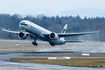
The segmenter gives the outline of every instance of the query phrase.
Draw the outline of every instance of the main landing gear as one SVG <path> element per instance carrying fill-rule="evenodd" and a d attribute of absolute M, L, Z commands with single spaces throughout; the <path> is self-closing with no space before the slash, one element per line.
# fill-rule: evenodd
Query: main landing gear
<path fill-rule="evenodd" d="M 35 46 L 38 46 L 37 42 L 36 44 L 36 39 L 34 37 L 34 42 L 31 43 Z"/>
<path fill-rule="evenodd" d="M 50 42 L 51 47 L 52 46 L 54 46 L 56 45 L 52 42 Z"/>

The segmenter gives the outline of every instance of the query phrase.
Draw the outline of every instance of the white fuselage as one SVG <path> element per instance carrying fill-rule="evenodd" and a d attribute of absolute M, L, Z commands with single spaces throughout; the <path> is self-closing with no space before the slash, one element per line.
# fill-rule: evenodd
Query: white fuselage
<path fill-rule="evenodd" d="M 48 41 L 49 43 L 52 42 L 56 45 L 60 45 L 65 44 L 65 42 L 59 38 L 60 39 L 53 40 L 44 36 L 43 34 L 45 33 L 46 34 L 51 34 L 52 32 L 48 30 L 37 25 L 29 21 L 25 20 L 24 20 L 19 23 L 19 27 L 23 30 L 24 30 L 29 33 L 33 35 L 37 38 L 44 41 Z"/>

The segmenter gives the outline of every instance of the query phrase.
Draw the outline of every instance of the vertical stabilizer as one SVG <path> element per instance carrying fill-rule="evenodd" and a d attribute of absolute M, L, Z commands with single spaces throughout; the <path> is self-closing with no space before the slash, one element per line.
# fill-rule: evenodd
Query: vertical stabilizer
<path fill-rule="evenodd" d="M 67 28 L 67 24 L 66 23 L 62 31 L 60 32 L 64 34 L 66 32 Z M 59 38 L 62 39 L 64 42 L 64 37 L 61 37 L 63 38 Z"/>
<path fill-rule="evenodd" d="M 65 33 L 67 29 L 67 25 L 66 23 L 62 31 L 61 32 L 61 33 Z"/>

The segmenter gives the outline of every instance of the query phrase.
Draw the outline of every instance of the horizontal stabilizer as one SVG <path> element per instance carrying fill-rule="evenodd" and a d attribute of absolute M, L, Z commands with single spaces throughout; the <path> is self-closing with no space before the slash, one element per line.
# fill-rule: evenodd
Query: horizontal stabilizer
<path fill-rule="evenodd" d="M 75 41 L 65 40 L 67 41 L 63 41 L 67 43 L 68 42 L 83 42 L 81 41 Z"/>

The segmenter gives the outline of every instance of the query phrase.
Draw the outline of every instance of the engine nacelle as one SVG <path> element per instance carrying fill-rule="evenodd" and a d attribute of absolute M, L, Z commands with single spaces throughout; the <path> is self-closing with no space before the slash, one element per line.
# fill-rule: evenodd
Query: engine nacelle
<path fill-rule="evenodd" d="M 51 33 L 49 36 L 50 39 L 58 39 L 60 37 L 55 33 Z"/>
<path fill-rule="evenodd" d="M 23 32 L 20 32 L 18 35 L 19 38 L 22 39 L 26 39 L 27 38 L 27 34 Z"/>

